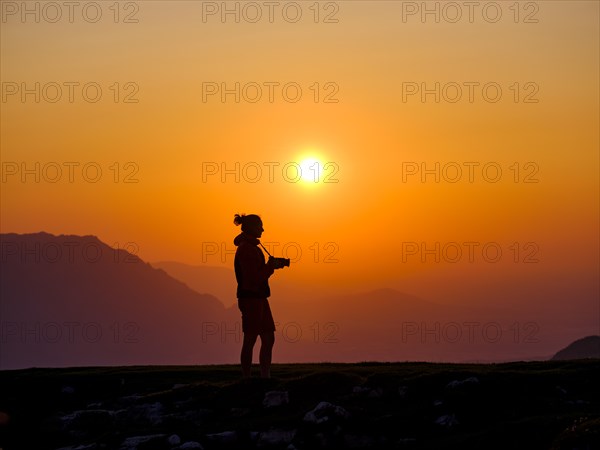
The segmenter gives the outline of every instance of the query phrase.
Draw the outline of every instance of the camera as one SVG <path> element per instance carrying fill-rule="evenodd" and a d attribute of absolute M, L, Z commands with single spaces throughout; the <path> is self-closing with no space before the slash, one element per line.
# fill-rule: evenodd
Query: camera
<path fill-rule="evenodd" d="M 275 269 L 280 269 L 284 267 L 289 267 L 290 265 L 290 259 L 288 258 L 271 257 L 269 259 L 273 261 L 274 261 L 274 265 Z"/>
<path fill-rule="evenodd" d="M 263 245 L 262 245 L 259 240 L 259 244 L 263 249 L 269 256 L 269 262 L 273 262 L 273 265 L 275 269 L 280 269 L 284 267 L 289 267 L 290 265 L 290 260 L 289 258 L 285 258 L 273 257 Z"/>

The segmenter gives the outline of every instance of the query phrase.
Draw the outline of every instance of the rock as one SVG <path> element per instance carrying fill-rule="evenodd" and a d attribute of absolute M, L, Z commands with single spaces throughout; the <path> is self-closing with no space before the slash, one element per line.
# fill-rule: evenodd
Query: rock
<path fill-rule="evenodd" d="M 179 436 L 175 434 L 169 436 L 168 441 L 169 444 L 173 446 L 179 445 L 181 442 L 181 440 Z"/>
<path fill-rule="evenodd" d="M 454 426 L 459 424 L 459 423 L 454 413 L 449 415 L 445 415 L 438 417 L 435 421 L 436 424 L 450 428 Z"/>
<path fill-rule="evenodd" d="M 287 391 L 270 391 L 266 393 L 263 402 L 263 407 L 272 407 L 284 405 L 289 403 L 289 395 Z"/>
<path fill-rule="evenodd" d="M 406 386 L 400 386 L 398 389 L 398 395 L 402 398 L 404 398 L 406 396 L 408 389 L 408 387 Z"/>
<path fill-rule="evenodd" d="M 82 430 L 86 432 L 95 432 L 109 429 L 114 423 L 115 412 L 107 410 L 98 410 L 92 409 L 90 410 L 78 410 L 66 415 L 60 417 L 61 425 L 62 429 L 66 431 L 73 432 L 76 430 Z"/>
<path fill-rule="evenodd" d="M 159 401 L 154 403 L 147 403 L 139 405 L 133 405 L 126 409 L 120 410 L 116 412 L 117 421 L 138 425 L 153 425 L 153 426 L 161 424 L 163 420 L 163 406 Z"/>
<path fill-rule="evenodd" d="M 351 416 L 344 408 L 327 402 L 320 402 L 314 409 L 306 413 L 303 419 L 306 422 L 310 423 L 319 424 L 329 421 L 335 418 L 347 419 Z"/>
<path fill-rule="evenodd" d="M 193 410 L 179 411 L 168 414 L 162 415 L 162 424 L 166 426 L 177 426 L 182 424 L 186 424 L 199 425 L 203 423 L 205 418 L 213 414 L 213 411 L 204 409 L 191 409 Z"/>
<path fill-rule="evenodd" d="M 63 386 L 61 389 L 61 393 L 70 395 L 75 393 L 75 389 L 73 387 L 69 386 Z"/>
<path fill-rule="evenodd" d="M 93 443 L 94 444 L 84 445 L 72 446 L 66 447 L 62 447 L 56 450 L 97 450 L 98 448 L 97 444 Z"/>
<path fill-rule="evenodd" d="M 290 430 L 273 429 L 260 433 L 257 444 L 259 448 L 271 446 L 280 446 L 291 443 L 296 433 L 296 430 Z"/>
<path fill-rule="evenodd" d="M 249 437 L 251 442 L 256 443 L 258 440 L 260 436 L 260 432 L 254 431 L 250 431 L 249 433 Z"/>
<path fill-rule="evenodd" d="M 128 403 L 133 403 L 137 401 L 142 398 L 142 396 L 138 394 L 131 394 L 133 395 L 125 396 L 121 397 L 119 400 L 123 403 L 130 404 Z"/>
<path fill-rule="evenodd" d="M 173 402 L 175 408 L 179 409 L 186 408 L 193 403 L 194 399 L 191 397 L 188 398 L 184 400 L 181 400 Z"/>
<path fill-rule="evenodd" d="M 469 377 L 464 380 L 460 381 L 456 380 L 451 381 L 446 387 L 449 388 L 455 388 L 460 387 L 466 385 L 474 385 L 479 384 L 479 379 L 476 377 Z"/>
<path fill-rule="evenodd" d="M 363 435 L 357 436 L 359 435 L 353 435 L 349 434 L 344 436 L 343 440 L 344 442 L 344 448 L 351 449 L 359 449 L 372 447 L 375 443 L 375 439 L 369 436 Z"/>
<path fill-rule="evenodd" d="M 333 449 L 344 448 L 342 445 L 340 448 L 341 439 L 343 438 L 342 434 L 343 430 L 340 426 L 335 426 L 335 428 L 322 432 L 315 433 L 313 437 L 314 439 L 315 448 L 320 449 Z M 314 447 L 310 447 L 311 449 Z"/>
<path fill-rule="evenodd" d="M 201 444 L 195 441 L 189 441 L 176 448 L 176 450 L 193 450 L 191 449 L 199 450 L 203 450 L 203 448 Z"/>
<path fill-rule="evenodd" d="M 236 431 L 224 431 L 224 432 L 206 435 L 207 439 L 208 439 L 221 445 L 226 445 L 236 443 L 238 440 L 238 435 Z"/>
<path fill-rule="evenodd" d="M 354 386 L 352 392 L 355 394 L 363 394 L 367 393 L 370 389 L 371 388 L 359 386 Z"/>
<path fill-rule="evenodd" d="M 381 388 L 372 388 L 359 386 L 355 386 L 353 389 L 353 393 L 358 395 L 363 396 L 370 398 L 379 398 L 383 396 L 383 389 Z"/>
<path fill-rule="evenodd" d="M 159 402 L 154 402 L 156 403 L 146 404 L 140 405 L 139 409 L 152 425 L 158 425 L 163 421 L 161 416 L 163 411 L 163 405 Z"/>
<path fill-rule="evenodd" d="M 230 409 L 230 413 L 232 418 L 238 418 L 246 416 L 250 414 L 251 410 L 248 408 L 243 408 L 235 407 Z"/>
<path fill-rule="evenodd" d="M 375 388 L 371 390 L 370 391 L 367 396 L 369 397 L 367 398 L 381 398 L 383 395 L 383 389 L 381 388 Z"/>
<path fill-rule="evenodd" d="M 160 442 L 165 440 L 166 436 L 165 434 L 153 434 L 155 435 L 150 435 L 129 437 L 125 439 L 121 445 L 120 450 L 137 450 L 138 446 L 142 444 L 146 444 L 152 441 Z"/>

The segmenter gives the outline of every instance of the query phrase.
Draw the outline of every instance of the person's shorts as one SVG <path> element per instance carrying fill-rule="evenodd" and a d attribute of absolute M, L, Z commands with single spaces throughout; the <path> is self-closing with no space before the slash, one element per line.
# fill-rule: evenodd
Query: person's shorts
<path fill-rule="evenodd" d="M 246 333 L 259 335 L 263 333 L 271 332 L 275 332 L 275 325 L 269 304 L 268 299 L 264 298 L 238 298 L 238 306 L 242 314 L 242 331 Z"/>

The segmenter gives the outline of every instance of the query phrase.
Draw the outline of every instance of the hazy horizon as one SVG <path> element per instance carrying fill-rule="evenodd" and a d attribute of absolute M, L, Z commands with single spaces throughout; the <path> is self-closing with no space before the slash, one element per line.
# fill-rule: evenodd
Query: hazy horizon
<path fill-rule="evenodd" d="M 2 264 L 0 343 L 2 369 L 102 365 L 193 364 L 236 364 L 241 340 L 241 321 L 235 298 L 235 277 L 232 269 L 214 266 L 189 266 L 181 263 L 147 262 L 126 251 L 114 248 L 92 236 L 37 234 L 1 234 Z M 359 291 L 324 291 L 275 279 L 271 284 L 272 294 L 270 301 L 276 323 L 276 362 L 300 362 L 421 361 L 440 362 L 497 362 L 547 359 L 576 340 L 596 334 L 597 322 L 572 299 L 570 308 L 562 309 L 558 318 L 555 310 L 532 304 L 519 306 L 499 304 L 489 301 L 485 304 L 445 303 L 385 286 Z"/>

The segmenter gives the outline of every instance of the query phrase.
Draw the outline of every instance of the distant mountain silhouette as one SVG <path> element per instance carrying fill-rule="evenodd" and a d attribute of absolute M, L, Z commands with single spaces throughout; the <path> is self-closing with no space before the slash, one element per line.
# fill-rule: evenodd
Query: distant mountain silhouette
<path fill-rule="evenodd" d="M 490 362 L 517 359 L 548 359 L 552 350 L 537 350 L 535 341 L 542 342 L 539 335 L 540 329 L 527 317 L 517 316 L 513 310 L 485 305 L 478 308 L 439 304 L 389 288 L 381 288 L 357 293 L 336 295 L 322 294 L 311 286 L 292 283 L 275 275 L 270 281 L 272 296 L 270 300 L 278 330 L 275 353 L 280 362 L 316 361 L 406 360 Z M 235 287 L 233 270 L 223 267 L 195 266 L 171 262 L 154 264 L 197 290 L 218 296 Z M 235 299 L 231 310 L 234 322 L 239 320 Z M 497 326 L 502 326 L 500 339 L 496 339 Z M 235 324 L 229 323 L 222 328 L 233 329 Z M 515 316 L 524 321 L 516 324 Z M 232 288 L 221 283 L 234 283 Z"/>
<path fill-rule="evenodd" d="M 0 338 L 0 368 L 43 366 L 85 365 L 194 363 L 222 361 L 222 346 L 200 347 L 202 322 L 220 322 L 227 317 L 225 308 L 214 296 L 200 294 L 161 270 L 156 269 L 124 250 L 115 250 L 94 236 L 54 235 L 42 232 L 31 234 L 0 234 L 1 249 L 0 286 L 2 328 Z"/>
<path fill-rule="evenodd" d="M 566 360 L 592 358 L 600 358 L 600 336 L 588 336 L 573 342 L 566 347 L 555 354 L 551 359 L 554 360 Z"/>
<path fill-rule="evenodd" d="M 201 364 L 238 363 L 241 340 L 241 317 L 233 295 L 236 285 L 233 270 L 224 267 L 194 266 L 171 262 L 155 263 L 156 268 L 124 250 L 111 248 L 94 236 L 54 235 L 42 232 L 31 234 L 1 234 L 0 295 L 0 369 L 40 366 L 69 366 L 151 364 Z M 300 285 L 287 274 L 273 278 L 271 304 L 277 327 L 274 357 L 275 362 L 420 361 L 499 361 L 532 359 L 535 354 L 547 359 L 562 337 L 530 315 L 518 314 L 509 308 L 497 309 L 487 303 L 477 307 L 435 303 L 393 289 L 383 288 L 356 293 L 331 295 L 335 285 L 325 292 L 306 282 Z"/>
<path fill-rule="evenodd" d="M 404 339 L 401 334 L 402 320 L 423 320 L 446 317 L 453 308 L 443 307 L 397 291 L 385 288 L 348 295 L 314 295 L 309 288 L 281 282 L 276 275 L 270 280 L 272 296 L 270 301 L 278 330 L 281 334 L 277 340 L 276 352 L 287 361 L 313 361 L 317 360 L 338 361 L 361 359 L 389 359 L 393 341 Z M 229 300 L 232 320 L 221 328 L 232 331 L 240 323 L 235 296 L 235 277 L 232 269 L 201 265 L 195 266 L 174 262 L 158 262 L 151 265 L 163 269 L 172 276 L 182 281 L 195 290 Z M 418 345 L 410 357 L 426 358 L 428 345 Z M 417 341 L 419 337 L 412 335 L 406 337 L 404 345 L 393 345 L 403 356 L 409 341 Z M 216 341 L 219 336 L 209 336 L 209 340 Z"/>
<path fill-rule="evenodd" d="M 236 303 L 236 281 L 233 269 L 223 267 L 200 265 L 196 266 L 172 261 L 162 261 L 160 262 L 151 262 L 152 266 L 163 270 L 175 278 L 185 283 L 191 288 L 200 293 L 209 294 L 215 296 L 225 305 L 230 305 Z"/>

